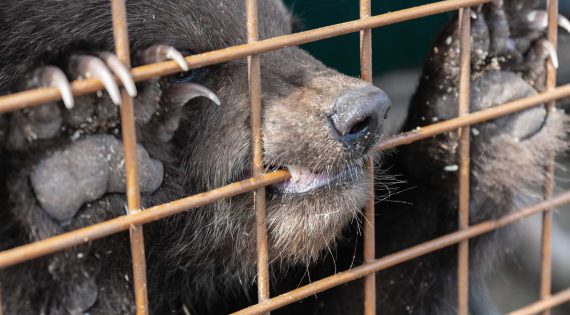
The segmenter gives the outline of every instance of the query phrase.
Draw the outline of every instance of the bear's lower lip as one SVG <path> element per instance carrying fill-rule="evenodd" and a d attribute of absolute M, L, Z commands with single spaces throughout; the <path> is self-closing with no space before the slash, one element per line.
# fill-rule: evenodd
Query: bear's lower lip
<path fill-rule="evenodd" d="M 299 194 L 308 193 L 323 187 L 330 187 L 336 184 L 355 182 L 361 176 L 363 171 L 361 167 L 354 165 L 345 168 L 338 172 L 316 173 L 311 172 L 309 169 L 299 166 L 288 165 L 287 168 L 293 177 L 288 180 L 271 185 L 271 188 L 277 192 L 283 194 Z"/>

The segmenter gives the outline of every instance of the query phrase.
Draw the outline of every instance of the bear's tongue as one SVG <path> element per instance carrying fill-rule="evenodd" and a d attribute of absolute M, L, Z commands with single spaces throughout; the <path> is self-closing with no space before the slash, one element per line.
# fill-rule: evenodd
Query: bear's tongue
<path fill-rule="evenodd" d="M 338 176 L 338 174 L 328 174 L 324 173 L 318 174 L 312 172 L 307 168 L 296 165 L 287 165 L 287 168 L 291 174 L 291 179 L 276 184 L 273 186 L 283 193 L 305 193 L 329 184 L 333 182 Z"/>

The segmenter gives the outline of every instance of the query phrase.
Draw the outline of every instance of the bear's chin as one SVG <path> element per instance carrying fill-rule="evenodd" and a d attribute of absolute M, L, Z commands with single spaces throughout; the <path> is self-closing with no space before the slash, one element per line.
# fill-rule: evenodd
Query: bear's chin
<path fill-rule="evenodd" d="M 267 224 L 269 233 L 270 251 L 270 256 L 273 261 L 279 261 L 288 264 L 301 264 L 308 265 L 318 260 L 323 254 L 330 253 L 334 248 L 336 239 L 352 220 L 356 219 L 368 200 L 371 182 L 361 170 L 359 174 L 348 179 L 335 181 L 329 184 L 306 193 L 283 193 L 270 187 L 268 191 L 267 210 Z"/>

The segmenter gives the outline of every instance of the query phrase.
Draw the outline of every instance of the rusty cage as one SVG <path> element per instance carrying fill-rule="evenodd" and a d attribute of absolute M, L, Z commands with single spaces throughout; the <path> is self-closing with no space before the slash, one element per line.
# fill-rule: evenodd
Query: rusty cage
<path fill-rule="evenodd" d="M 149 208 L 141 212 L 136 156 L 136 141 L 133 99 L 122 89 L 121 125 L 125 154 L 128 214 L 103 222 L 19 247 L 0 252 L 0 268 L 4 268 L 127 230 L 130 231 L 136 314 L 148 314 L 145 253 L 142 226 L 147 223 L 211 203 L 217 200 L 253 191 L 255 198 L 258 268 L 258 303 L 241 310 L 234 314 L 256 314 L 265 313 L 335 286 L 364 277 L 364 308 L 366 314 L 376 314 L 375 287 L 375 272 L 449 246 L 458 245 L 458 315 L 468 315 L 468 275 L 469 239 L 514 223 L 522 219 L 539 213 L 543 215 L 541 263 L 540 300 L 514 311 L 510 315 L 537 314 L 548 314 L 551 308 L 570 301 L 570 288 L 551 295 L 551 232 L 553 208 L 570 203 L 570 190 L 553 198 L 554 156 L 547 163 L 543 202 L 527 207 L 496 220 L 486 221 L 470 226 L 468 221 L 469 187 L 469 129 L 471 125 L 544 104 L 552 108 L 557 100 L 570 96 L 570 85 L 556 87 L 556 69 L 547 61 L 547 88 L 542 93 L 478 112 L 469 113 L 470 67 L 470 7 L 490 2 L 494 0 L 446 0 L 371 17 L 371 0 L 360 0 L 360 19 L 352 21 L 259 41 L 257 34 L 257 0 L 244 0 L 246 4 L 248 43 L 232 47 L 186 57 L 191 69 L 248 57 L 254 177 L 219 188 Z M 372 82 L 371 29 L 459 9 L 461 50 L 461 73 L 459 85 L 459 117 L 427 126 L 389 138 L 378 145 L 377 150 L 383 150 L 407 144 L 447 132 L 460 130 L 459 205 L 459 230 L 379 259 L 374 256 L 374 202 L 373 197 L 364 211 L 369 224 L 365 224 L 364 264 L 274 297 L 269 296 L 268 250 L 265 217 L 265 186 L 288 179 L 290 174 L 283 170 L 265 173 L 262 163 L 260 59 L 257 55 L 270 51 L 360 31 L 361 79 Z M 57 88 L 39 88 L 0 97 L 0 113 L 13 111 L 61 99 Z M 114 39 L 117 55 L 125 65 L 130 66 L 130 55 L 127 28 L 125 0 L 111 0 Z M 181 72 L 179 67 L 173 60 L 132 68 L 131 73 L 136 82 Z M 104 88 L 96 78 L 72 81 L 73 95 L 82 95 L 95 92 Z M 556 45 L 557 35 L 558 0 L 548 0 L 549 25 L 547 38 Z M 373 163 L 369 159 L 367 166 L 368 172 L 373 172 Z"/>

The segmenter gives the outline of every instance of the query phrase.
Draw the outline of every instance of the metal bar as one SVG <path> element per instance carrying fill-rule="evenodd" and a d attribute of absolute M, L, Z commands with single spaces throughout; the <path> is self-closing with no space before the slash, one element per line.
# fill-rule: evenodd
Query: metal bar
<path fill-rule="evenodd" d="M 209 204 L 221 199 L 231 197 L 254 190 L 254 189 L 276 183 L 290 178 L 290 174 L 285 171 L 276 171 L 261 176 L 233 183 L 226 186 L 188 197 L 149 208 L 133 214 L 122 216 L 46 239 L 0 252 L 0 269 L 4 268 L 63 250 L 127 230 L 133 225 L 145 224 L 195 208 Z"/>
<path fill-rule="evenodd" d="M 373 154 L 367 158 L 365 167 L 368 175 L 371 181 L 370 192 L 370 196 L 365 208 L 364 219 L 364 263 L 368 263 L 374 261 L 375 257 L 375 218 L 374 163 Z M 372 33 L 371 29 L 367 29 L 360 32 L 360 51 L 361 79 L 370 83 L 373 81 L 372 66 Z M 376 315 L 376 273 L 371 273 L 364 278 L 364 315 Z M 371 5 L 370 0 L 360 0 L 360 19 L 371 17 Z"/>
<path fill-rule="evenodd" d="M 539 295 L 541 300 L 544 300 L 550 296 L 551 292 L 552 260 L 552 233 L 553 213 L 552 209 L 548 209 L 543 215 L 541 242 L 541 266 L 540 289 Z M 558 14 L 558 0 L 548 0 L 548 39 L 556 49 L 557 46 Z M 544 194 L 544 200 L 548 199 L 552 196 L 554 187 L 555 161 L 555 153 L 551 152 L 546 162 L 545 171 Z M 546 91 L 553 90 L 556 86 L 556 70 L 550 58 L 546 63 L 547 74 L 546 75 Z M 555 102 L 552 102 L 547 105 L 546 110 L 552 112 L 555 108 Z M 546 309 L 541 315 L 550 315 L 550 310 Z"/>
<path fill-rule="evenodd" d="M 80 229 L 58 235 L 47 239 L 0 252 L 0 269 L 53 253 L 97 239 L 127 230 L 130 226 L 148 223 L 194 208 L 203 206 L 221 199 L 252 191 L 257 188 L 273 184 L 290 178 L 289 171 L 281 170 L 234 183 L 213 190 L 149 208 L 130 216 L 122 216 Z M 551 91 L 545 92 L 529 97 L 492 108 L 438 123 L 396 136 L 377 146 L 376 150 L 383 150 L 407 144 L 439 134 L 507 115 L 562 98 L 570 97 L 570 84 L 558 87 Z"/>
<path fill-rule="evenodd" d="M 133 100 L 124 89 L 121 89 L 122 102 L 120 108 L 122 138 L 124 147 L 124 157 L 125 163 L 126 185 L 128 216 L 140 211 L 140 192 L 137 163 L 136 132 Z M 146 263 L 143 230 L 142 225 L 132 225 L 130 228 L 130 235 L 134 289 L 137 315 L 144 315 L 148 314 L 148 297 L 147 286 Z M 117 58 L 118 57 L 129 69 L 131 65 L 125 0 L 111 0 L 114 39 Z"/>
<path fill-rule="evenodd" d="M 471 45 L 471 11 L 468 7 L 460 10 L 459 15 L 460 19 L 459 23 L 460 39 L 460 68 L 459 91 L 458 116 L 463 117 L 469 114 L 470 108 L 470 81 L 471 71 L 470 67 Z M 470 171 L 470 127 L 466 126 L 459 130 L 459 169 L 458 230 L 464 230 L 469 227 Z M 465 240 L 459 243 L 458 250 L 458 267 L 457 271 L 458 299 L 458 315 L 468 315 L 469 273 L 469 240 Z"/>
<path fill-rule="evenodd" d="M 570 190 L 547 201 L 542 202 L 515 212 L 496 220 L 488 220 L 471 226 L 467 229 L 457 231 L 432 240 L 384 257 L 376 260 L 371 263 L 362 265 L 336 274 L 272 298 L 265 302 L 254 305 L 231 314 L 236 315 L 256 314 L 276 309 L 292 303 L 304 298 L 326 290 L 339 285 L 358 279 L 372 273 L 380 271 L 432 252 L 457 244 L 462 241 L 484 234 L 511 224 L 517 221 L 542 212 L 549 208 L 557 207 L 570 202 Z"/>
<path fill-rule="evenodd" d="M 570 288 L 569 288 L 556 294 L 545 297 L 534 303 L 527 306 L 511 312 L 506 315 L 533 315 L 545 310 L 548 310 L 552 308 L 567 302 L 570 302 Z"/>
<path fill-rule="evenodd" d="M 251 132 L 252 165 L 253 175 L 258 176 L 263 175 L 264 171 L 263 160 L 263 149 L 261 140 L 262 124 L 261 76 L 260 63 L 260 55 L 248 56 L 248 68 L 250 104 Z M 256 216 L 256 235 L 257 257 L 257 271 L 258 301 L 261 302 L 268 300 L 270 296 L 269 287 L 268 244 L 268 239 L 266 221 L 266 195 L 264 186 L 253 191 L 254 199 L 254 205 Z M 258 11 L 257 0 L 245 0 L 247 20 L 247 40 L 249 44 L 258 41 Z"/>
<path fill-rule="evenodd" d="M 549 209 L 542 214 L 541 252 L 541 262 L 540 287 L 539 298 L 543 301 L 550 297 L 551 293 L 552 261 L 552 235 L 553 213 L 552 209 Z M 551 197 L 553 193 L 554 183 L 555 162 L 555 158 L 554 154 L 551 154 L 546 162 L 545 171 L 544 196 L 545 200 Z M 550 315 L 550 310 L 545 310 L 541 315 Z"/>
<path fill-rule="evenodd" d="M 448 0 L 388 13 L 354 21 L 337 24 L 298 33 L 280 36 L 273 38 L 185 57 L 191 68 L 197 68 L 224 62 L 279 49 L 285 47 L 294 46 L 360 31 L 366 29 L 375 28 L 441 13 L 457 10 L 462 7 L 467 7 L 490 2 L 495 0 Z M 61 99 L 56 88 L 39 88 L 3 96 L 0 96 L 0 113 L 12 111 Z M 133 78 L 136 82 L 181 72 L 177 63 L 173 61 L 163 62 L 136 67 L 131 70 Z M 104 86 L 96 79 L 85 79 L 71 82 L 72 90 L 74 95 L 83 95 L 101 90 Z"/>
<path fill-rule="evenodd" d="M 464 116 L 412 130 L 385 140 L 376 147 L 380 151 L 395 147 L 408 144 L 440 134 L 458 129 L 459 128 L 476 124 L 521 111 L 543 104 L 561 99 L 570 97 L 570 84 L 566 84 L 549 91 L 541 93 L 528 97 L 513 101 L 494 107 L 469 114 Z"/>

